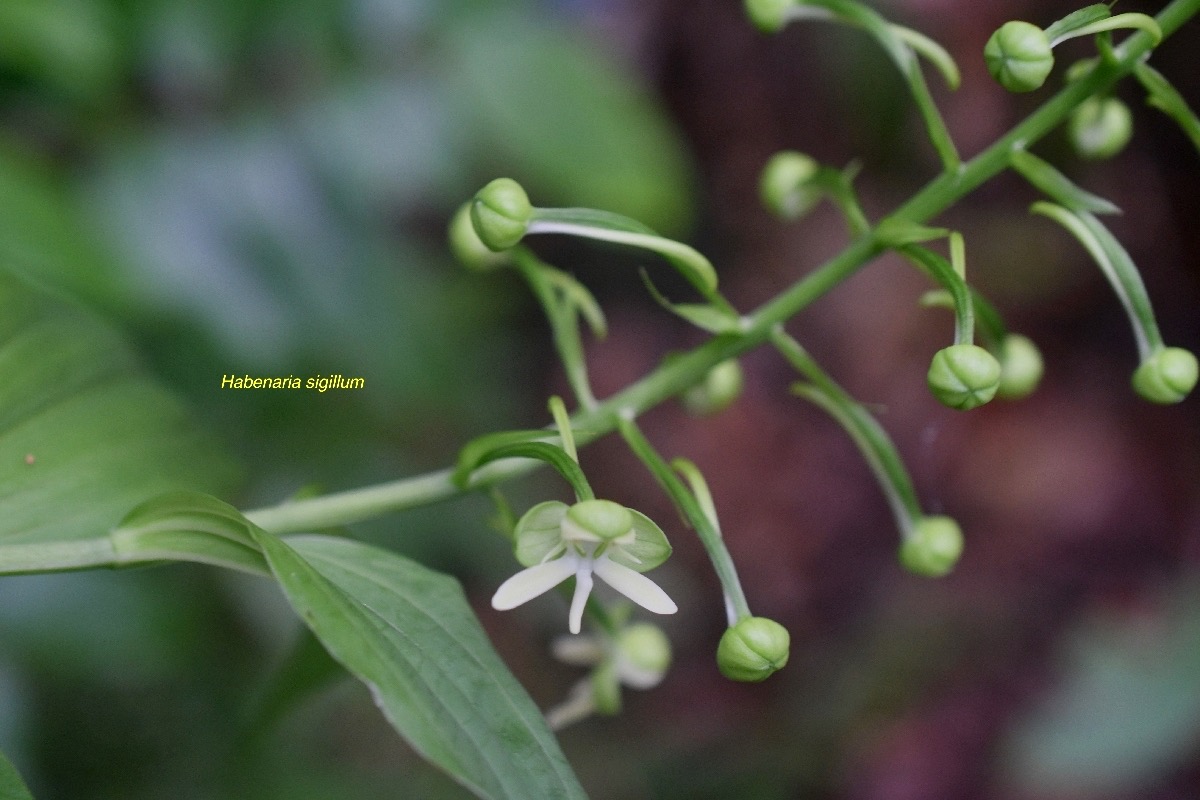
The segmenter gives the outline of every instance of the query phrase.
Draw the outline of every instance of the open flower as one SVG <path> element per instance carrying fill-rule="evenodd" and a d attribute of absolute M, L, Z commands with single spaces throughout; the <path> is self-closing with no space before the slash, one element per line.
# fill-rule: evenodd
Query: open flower
<path fill-rule="evenodd" d="M 641 574 L 663 563 L 672 551 L 663 531 L 646 516 L 614 502 L 605 500 L 584 500 L 570 506 L 553 500 L 533 506 L 518 522 L 515 531 L 516 558 L 526 568 L 503 583 L 492 598 L 492 606 L 498 610 L 512 609 L 548 591 L 574 575 L 576 584 L 569 615 L 569 630 L 579 634 L 584 609 L 596 576 L 639 605 L 657 614 L 673 614 L 678 607 L 658 585 Z"/>

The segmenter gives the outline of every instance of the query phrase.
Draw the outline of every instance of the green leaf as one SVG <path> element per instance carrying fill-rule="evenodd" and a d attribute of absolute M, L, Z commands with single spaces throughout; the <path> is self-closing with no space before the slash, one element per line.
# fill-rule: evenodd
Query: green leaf
<path fill-rule="evenodd" d="M 1138 63 L 1133 73 L 1148 93 L 1147 103 L 1169 115 L 1183 130 L 1192 141 L 1195 147 L 1200 151 L 1200 120 L 1184 99 L 1162 74 L 1145 63 Z"/>
<path fill-rule="evenodd" d="M 930 227 L 902 218 L 889 217 L 881 221 L 875 230 L 875 238 L 883 246 L 889 248 L 898 248 L 908 245 L 932 241 L 947 237 L 949 233 L 948 229 Z"/>
<path fill-rule="evenodd" d="M 113 548 L 123 561 L 183 560 L 210 564 L 262 575 L 269 571 L 249 530 L 254 526 L 235 508 L 211 496 L 196 492 L 180 491 L 165 494 L 143 503 L 129 513 L 112 533 Z"/>
<path fill-rule="evenodd" d="M 554 443 L 562 441 L 556 432 L 546 429 L 533 429 L 496 432 L 475 438 L 462 447 L 459 453 L 453 478 L 456 485 L 465 486 L 474 470 L 490 460 L 488 456 L 494 451 L 516 445 L 534 442 Z"/>
<path fill-rule="evenodd" d="M 1100 214 L 1117 214 L 1121 211 L 1116 205 L 1105 199 L 1082 189 L 1049 163 L 1025 150 L 1016 150 L 1010 156 L 1010 162 L 1014 169 L 1034 186 L 1056 202 L 1072 210 L 1079 211 L 1088 211 Z"/>
<path fill-rule="evenodd" d="M 33 797 L 17 770 L 4 755 L 0 752 L 0 797 L 4 800 L 33 800 Z"/>
<path fill-rule="evenodd" d="M 1040 201 L 1031 205 L 1031 211 L 1051 218 L 1068 230 L 1089 252 L 1109 282 L 1125 309 L 1135 337 L 1141 361 L 1163 348 L 1163 343 L 1149 297 L 1139 271 L 1126 250 L 1099 220 L 1087 211 L 1072 211 L 1061 206 Z"/>
<path fill-rule="evenodd" d="M 356 542 L 319 536 L 294 537 L 285 542 L 258 531 L 254 535 L 294 609 L 338 661 L 366 684 L 389 722 L 416 750 L 482 798 L 581 798 L 585 796 L 541 714 L 492 649 L 456 581 L 394 554 Z"/>
<path fill-rule="evenodd" d="M 656 252 L 665 258 L 700 292 L 711 299 L 718 284 L 717 273 L 707 258 L 690 246 L 661 236 L 635 220 L 611 212 L 579 208 L 536 208 L 527 230 L 527 234 L 546 233 L 560 233 L 627 245 Z"/>
<path fill-rule="evenodd" d="M 1044 33 L 1052 46 L 1073 35 L 1077 31 L 1102 20 L 1107 19 L 1112 15 L 1107 4 L 1095 4 L 1077 10 L 1058 20 L 1044 29 Z"/>
<path fill-rule="evenodd" d="M 0 272 L 0 488 L 0 573 L 44 571 L 113 564 L 118 557 L 106 535 L 130 508 L 152 496 L 182 488 L 217 491 L 229 488 L 236 471 L 214 442 L 191 423 L 178 401 L 145 375 L 117 334 L 75 306 L 47 294 L 12 276 Z"/>
<path fill-rule="evenodd" d="M 727 309 L 709 304 L 676 304 L 667 299 L 652 282 L 647 273 L 643 270 L 641 276 L 644 284 L 654 300 L 663 308 L 701 329 L 714 334 L 737 332 L 740 328 L 741 320 L 737 314 Z"/>

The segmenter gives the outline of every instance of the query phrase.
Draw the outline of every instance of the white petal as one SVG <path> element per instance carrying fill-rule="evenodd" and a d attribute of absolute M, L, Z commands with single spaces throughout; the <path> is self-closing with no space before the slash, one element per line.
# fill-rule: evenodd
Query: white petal
<path fill-rule="evenodd" d="M 492 607 L 498 610 L 510 610 L 550 590 L 576 572 L 578 558 L 568 555 L 557 560 L 529 567 L 517 573 L 500 585 L 492 599 Z"/>
<path fill-rule="evenodd" d="M 676 605 L 660 587 L 647 577 L 625 566 L 602 556 L 595 561 L 593 568 L 596 574 L 612 587 L 649 611 L 660 614 L 673 614 L 678 610 Z"/>
<path fill-rule="evenodd" d="M 584 561 L 576 573 L 576 585 L 570 609 L 569 620 L 569 629 L 572 634 L 580 634 L 582 616 L 586 603 L 594 584 L 590 562 Z"/>

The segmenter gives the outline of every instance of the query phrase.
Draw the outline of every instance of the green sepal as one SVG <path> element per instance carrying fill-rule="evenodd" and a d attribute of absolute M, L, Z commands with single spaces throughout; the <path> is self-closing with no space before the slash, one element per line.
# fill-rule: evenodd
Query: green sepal
<path fill-rule="evenodd" d="M 963 540 L 961 529 L 955 520 L 946 516 L 926 516 L 917 521 L 900 546 L 899 557 L 902 564 L 913 573 L 929 577 L 940 577 L 949 573 L 957 563 L 963 550 Z"/>
<path fill-rule="evenodd" d="M 938 351 L 932 360 L 927 377 L 929 388 L 936 398 L 946 406 L 959 410 L 969 410 L 989 402 L 995 395 L 998 389 L 1002 370 L 999 361 L 987 350 L 972 344 L 956 344 Z"/>
<path fill-rule="evenodd" d="M 764 617 L 745 617 L 724 632 L 720 640 L 717 651 L 717 661 L 720 672 L 729 679 L 741 682 L 761 682 L 787 664 L 790 653 L 790 634 L 781 624 Z"/>
<path fill-rule="evenodd" d="M 563 547 L 561 525 L 568 509 L 567 504 L 557 501 L 545 501 L 532 507 L 518 520 L 514 529 L 514 552 L 517 560 L 523 567 L 530 567 L 541 563 Z"/>
<path fill-rule="evenodd" d="M 1132 383 L 1137 393 L 1145 399 L 1159 404 L 1172 404 L 1180 402 L 1194 389 L 1198 378 L 1198 368 L 1196 356 L 1184 348 L 1168 347 L 1155 352 L 1141 364 L 1133 374 Z"/>
<path fill-rule="evenodd" d="M 1120 214 L 1120 209 L 1110 201 L 1082 189 L 1049 163 L 1025 150 L 1021 149 L 1011 152 L 1009 159 L 1011 166 L 1035 187 L 1059 204 L 1076 211 L 1088 211 L 1099 214 Z"/>
<path fill-rule="evenodd" d="M 653 569 L 665 562 L 672 553 L 672 548 L 665 534 L 660 527 L 644 514 L 633 509 L 629 509 L 633 522 L 634 541 L 630 543 L 622 543 L 619 548 L 611 548 L 608 552 L 610 559 L 639 572 L 645 572 Z"/>
<path fill-rule="evenodd" d="M 1195 147 L 1200 151 L 1200 120 L 1181 95 L 1162 74 L 1146 63 L 1138 63 L 1134 69 L 1134 75 L 1148 93 L 1147 104 L 1165 113 L 1174 120 L 1191 140 Z"/>

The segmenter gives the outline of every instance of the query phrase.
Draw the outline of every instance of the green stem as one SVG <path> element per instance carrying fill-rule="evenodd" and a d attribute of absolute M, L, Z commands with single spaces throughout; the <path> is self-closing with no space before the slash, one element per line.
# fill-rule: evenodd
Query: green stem
<path fill-rule="evenodd" d="M 696 532 L 704 546 L 721 584 L 727 602 L 738 620 L 752 616 L 732 559 L 718 530 L 695 496 L 647 439 L 632 419 L 621 419 L 618 423 L 619 432 L 633 452 L 642 460 Z"/>
<path fill-rule="evenodd" d="M 715 364 L 764 344 L 775 327 L 789 319 L 879 255 L 885 249 L 869 235 L 856 238 L 843 251 L 744 318 L 740 332 L 723 334 L 664 364 L 614 396 L 576 414 L 573 421 L 581 445 L 614 431 L 622 414 L 632 418 L 699 382 Z M 1132 71 L 1153 44 L 1151 35 L 1139 31 L 1116 48 L 1116 62 L 1099 64 L 1090 73 L 1058 92 L 1012 130 L 958 169 L 939 175 L 887 218 L 916 223 L 929 221 L 1008 167 L 1011 153 L 1042 138 L 1064 121 L 1077 106 L 1093 94 L 1109 90 L 1120 78 Z M 259 526 L 276 533 L 312 530 L 355 522 L 392 512 L 446 500 L 468 491 L 529 473 L 536 465 L 530 462 L 495 463 L 477 471 L 465 490 L 453 485 L 450 469 L 315 498 L 294 500 L 246 513 Z M 1156 18 L 1165 39 L 1200 10 L 1200 0 L 1174 0 Z"/>

